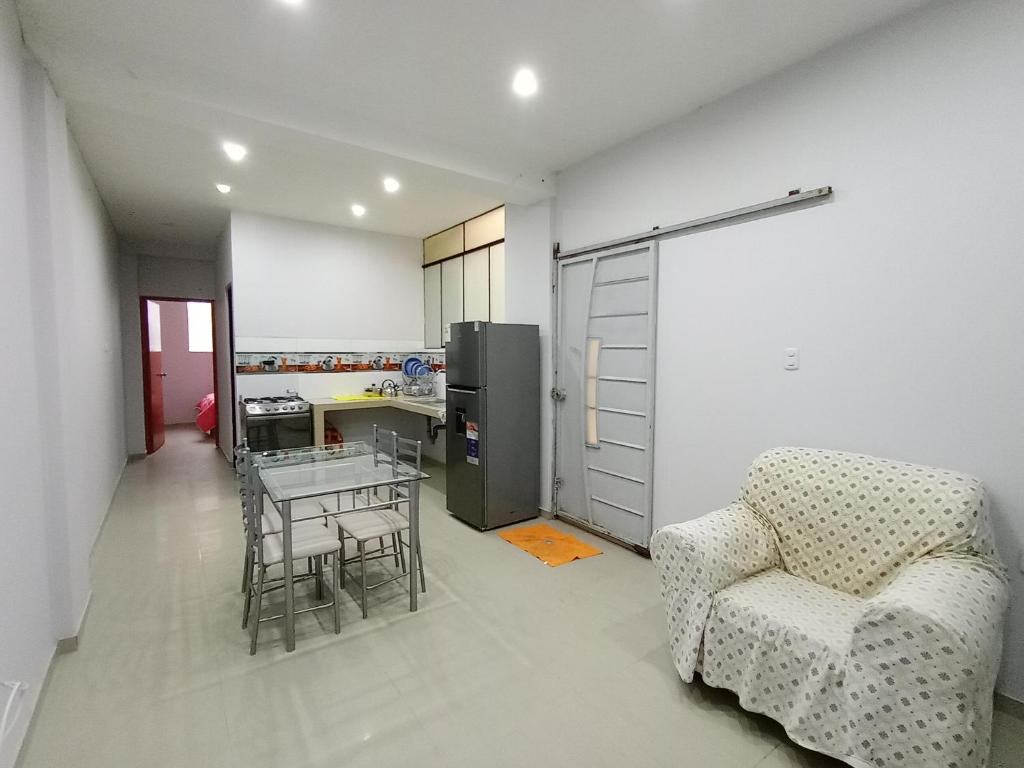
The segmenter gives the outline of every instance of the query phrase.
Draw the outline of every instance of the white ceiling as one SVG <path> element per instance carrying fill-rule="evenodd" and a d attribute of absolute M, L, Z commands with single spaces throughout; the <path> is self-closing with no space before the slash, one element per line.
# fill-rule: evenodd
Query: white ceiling
<path fill-rule="evenodd" d="M 46 66 L 67 106 L 70 125 L 119 232 L 126 237 L 210 242 L 222 232 L 229 207 L 419 237 L 505 201 L 527 203 L 553 194 L 553 173 L 635 134 L 670 120 L 929 0 L 362 0 L 305 0 L 299 8 L 274 0 L 18 0 L 27 43 Z M 533 66 L 541 83 L 538 95 L 526 102 L 509 90 L 516 67 Z M 247 144 L 251 153 L 242 164 L 230 164 L 219 148 L 224 138 Z M 390 173 L 404 184 L 398 195 L 384 194 L 380 179 Z M 354 201 L 367 206 L 367 216 L 357 220 L 349 210 Z M 223 197 L 213 187 L 218 181 L 232 184 L 232 194 Z"/>

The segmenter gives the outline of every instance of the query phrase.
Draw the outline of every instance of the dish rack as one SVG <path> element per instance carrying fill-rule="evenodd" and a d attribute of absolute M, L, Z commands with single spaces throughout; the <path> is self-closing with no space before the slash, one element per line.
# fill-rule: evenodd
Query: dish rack
<path fill-rule="evenodd" d="M 423 396 L 433 394 L 436 374 L 432 370 L 430 373 L 421 376 L 402 374 L 403 382 L 402 390 L 403 394 L 410 396 Z"/>

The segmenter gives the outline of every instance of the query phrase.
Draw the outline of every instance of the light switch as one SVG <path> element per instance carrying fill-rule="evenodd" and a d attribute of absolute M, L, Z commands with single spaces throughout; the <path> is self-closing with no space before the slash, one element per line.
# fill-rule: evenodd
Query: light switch
<path fill-rule="evenodd" d="M 784 370 L 794 371 L 799 369 L 800 365 L 800 354 L 798 348 L 786 348 L 784 351 Z"/>

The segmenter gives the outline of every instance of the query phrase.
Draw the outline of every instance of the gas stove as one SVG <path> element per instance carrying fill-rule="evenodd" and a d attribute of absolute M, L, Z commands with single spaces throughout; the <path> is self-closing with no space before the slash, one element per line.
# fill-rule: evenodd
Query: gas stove
<path fill-rule="evenodd" d="M 310 404 L 299 396 L 287 396 L 275 396 L 243 399 L 242 403 L 244 413 L 248 416 L 260 416 L 284 414 L 301 414 L 310 412 Z"/>

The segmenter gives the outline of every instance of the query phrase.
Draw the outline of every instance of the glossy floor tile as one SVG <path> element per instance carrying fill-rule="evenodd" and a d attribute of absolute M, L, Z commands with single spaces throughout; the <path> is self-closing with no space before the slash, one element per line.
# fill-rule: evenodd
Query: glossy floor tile
<path fill-rule="evenodd" d="M 93 598 L 78 652 L 57 658 L 22 757 L 21 768 L 88 768 L 282 765 L 290 768 L 387 766 L 682 766 L 758 768 L 840 765 L 789 744 L 773 721 L 742 711 L 730 693 L 680 682 L 670 660 L 656 578 L 650 560 L 566 527 L 605 554 L 552 570 L 492 533 L 476 532 L 445 513 L 442 478 L 433 478 L 423 490 L 423 537 L 429 589 L 412 615 L 402 585 L 392 584 L 371 597 L 370 618 L 364 621 L 352 597 L 343 596 L 343 632 L 334 636 L 329 612 L 298 617 L 296 653 L 285 654 L 279 627 L 265 625 L 256 657 L 248 656 L 248 635 L 240 628 L 242 536 L 235 478 L 213 446 L 193 429 L 174 429 L 158 454 L 128 466 L 95 553 Z M 1005 768 L 1024 751 L 1021 723 L 998 712 L 992 765 Z"/>

